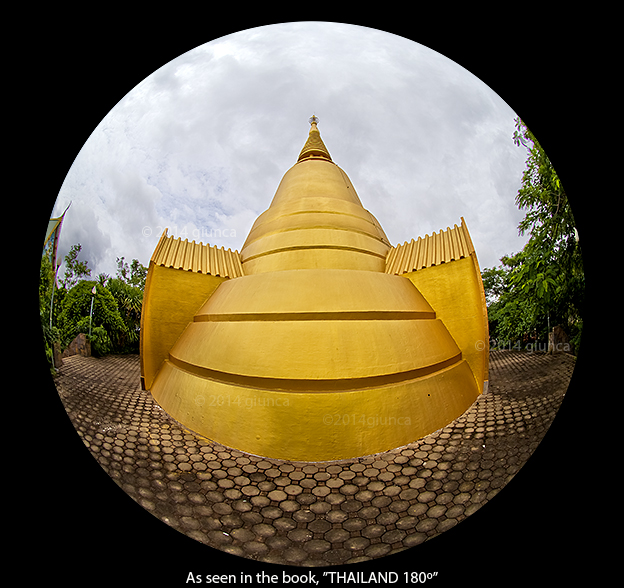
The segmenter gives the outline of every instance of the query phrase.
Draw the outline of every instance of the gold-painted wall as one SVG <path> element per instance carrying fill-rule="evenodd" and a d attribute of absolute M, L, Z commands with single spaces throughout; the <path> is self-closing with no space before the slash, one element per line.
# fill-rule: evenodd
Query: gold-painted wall
<path fill-rule="evenodd" d="M 226 278 L 159 266 L 150 261 L 144 294 L 141 321 L 141 340 L 140 345 L 141 367 L 141 381 L 143 389 L 150 389 L 155 377 L 163 362 L 169 355 L 169 351 L 182 333 L 193 320 L 194 313 L 199 309 Z"/>
<path fill-rule="evenodd" d="M 484 382 L 488 380 L 489 340 L 486 302 L 478 264 L 474 252 L 469 257 L 404 274 L 416 287 L 435 311 L 437 316 L 445 325 L 462 352 L 462 356 L 470 365 L 480 392 L 484 390 Z"/>

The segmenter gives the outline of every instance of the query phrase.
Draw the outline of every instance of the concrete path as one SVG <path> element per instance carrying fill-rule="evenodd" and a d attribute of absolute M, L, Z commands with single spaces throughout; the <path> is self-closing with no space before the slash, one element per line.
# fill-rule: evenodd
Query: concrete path
<path fill-rule="evenodd" d="M 73 357 L 65 359 L 55 384 L 71 421 L 87 448 L 110 477 L 143 508 L 187 536 L 221 551 L 261 562 L 301 566 L 328 566 L 372 560 L 421 544 L 459 524 L 489 501 L 514 477 L 542 440 L 564 398 L 576 360 L 567 354 L 549 355 L 506 350 L 491 352 L 490 389 L 463 415 L 448 426 L 416 442 L 384 453 L 350 460 L 309 463 L 266 459 L 231 449 L 189 432 L 173 421 L 139 385 L 139 356 Z"/>

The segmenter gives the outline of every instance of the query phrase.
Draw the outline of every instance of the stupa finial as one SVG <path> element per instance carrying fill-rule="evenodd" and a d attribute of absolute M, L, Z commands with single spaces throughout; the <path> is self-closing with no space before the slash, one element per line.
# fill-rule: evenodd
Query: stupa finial
<path fill-rule="evenodd" d="M 299 156 L 298 161 L 310 158 L 321 158 L 332 162 L 331 157 L 320 136 L 320 132 L 318 131 L 317 124 L 319 122 L 319 118 L 314 114 L 309 119 L 311 127 L 308 139 Z"/>

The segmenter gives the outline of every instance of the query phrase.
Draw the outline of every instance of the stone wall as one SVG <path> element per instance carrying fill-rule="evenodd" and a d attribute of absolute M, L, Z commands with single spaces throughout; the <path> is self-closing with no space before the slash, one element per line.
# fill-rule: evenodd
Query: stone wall
<path fill-rule="evenodd" d="M 80 355 L 86 357 L 91 356 L 91 344 L 87 337 L 84 333 L 79 333 L 75 338 L 69 345 L 62 353 L 61 358 L 69 357 L 75 355 Z"/>
<path fill-rule="evenodd" d="M 561 326 L 555 326 L 549 334 L 548 353 L 557 353 L 564 352 L 571 353 L 571 346 L 567 335 Z"/>

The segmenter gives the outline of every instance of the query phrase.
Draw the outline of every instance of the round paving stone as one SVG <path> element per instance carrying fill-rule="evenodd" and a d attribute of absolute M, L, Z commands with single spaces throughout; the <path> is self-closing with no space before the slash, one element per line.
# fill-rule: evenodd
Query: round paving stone
<path fill-rule="evenodd" d="M 271 537 L 276 534 L 276 529 L 271 525 L 264 523 L 253 525 L 252 529 L 253 533 L 254 533 L 260 537 Z"/>
<path fill-rule="evenodd" d="M 291 496 L 296 496 L 303 492 L 303 488 L 298 485 L 292 484 L 290 485 L 289 485 L 284 488 L 284 492 Z"/>
<path fill-rule="evenodd" d="M 280 509 L 284 512 L 294 512 L 298 511 L 301 507 L 301 505 L 297 502 L 293 500 L 286 500 L 282 502 L 281 502 L 279 506 Z"/>
<path fill-rule="evenodd" d="M 368 507 L 365 507 L 360 510 L 358 514 L 361 518 L 366 519 L 372 519 L 376 517 L 380 512 L 379 508 L 372 506 Z"/>
<path fill-rule="evenodd" d="M 284 557 L 287 562 L 292 563 L 299 563 L 305 560 L 309 555 L 302 548 L 296 547 L 290 547 L 284 551 Z"/>
<path fill-rule="evenodd" d="M 420 532 L 428 532 L 436 528 L 438 524 L 437 519 L 427 518 L 417 524 L 416 529 Z"/>
<path fill-rule="evenodd" d="M 394 524 L 398 519 L 399 515 L 393 512 L 382 512 L 376 519 L 377 523 L 387 526 Z"/>
<path fill-rule="evenodd" d="M 297 542 L 301 542 L 308 541 L 313 538 L 313 532 L 308 529 L 294 529 L 288 532 L 287 536 L 291 540 Z"/>
<path fill-rule="evenodd" d="M 442 505 L 436 505 L 432 507 L 427 511 L 427 517 L 434 518 L 438 518 L 443 515 L 446 511 L 447 510 L 446 506 Z"/>
<path fill-rule="evenodd" d="M 345 495 L 350 496 L 355 494 L 359 491 L 359 487 L 353 484 L 346 484 L 341 487 L 340 488 L 340 492 Z"/>
<path fill-rule="evenodd" d="M 311 510 L 307 510 L 303 509 L 304 510 L 298 510 L 293 513 L 293 519 L 299 522 L 310 522 L 314 520 L 316 516 Z"/>
<path fill-rule="evenodd" d="M 248 485 L 241 488 L 241 492 L 247 496 L 254 496 L 259 495 L 260 491 L 257 486 L 249 485 Z"/>
<path fill-rule="evenodd" d="M 350 513 L 356 512 L 362 508 L 362 502 L 355 500 L 345 500 L 339 507 L 344 511 Z"/>
<path fill-rule="evenodd" d="M 326 513 L 331 510 L 332 506 L 328 503 L 323 501 L 316 501 L 310 505 L 310 509 L 317 515 L 322 515 Z"/>
<path fill-rule="evenodd" d="M 325 482 L 326 486 L 332 489 L 339 488 L 345 484 L 344 480 L 340 478 L 331 478 Z"/>
<path fill-rule="evenodd" d="M 324 500 L 330 504 L 334 506 L 340 505 L 342 503 L 346 500 L 346 496 L 343 495 L 337 492 L 334 492 L 327 495 Z"/>
<path fill-rule="evenodd" d="M 418 489 L 412 488 L 407 488 L 403 490 L 402 490 L 399 495 L 400 499 L 403 500 L 407 501 L 414 500 L 419 494 L 419 493 Z"/>
<path fill-rule="evenodd" d="M 272 524 L 278 531 L 282 532 L 286 532 L 291 530 L 297 527 L 297 524 L 292 518 L 282 517 L 275 520 Z"/>
<path fill-rule="evenodd" d="M 383 493 L 385 496 L 394 497 L 398 496 L 401 492 L 402 490 L 400 486 L 394 484 L 386 486 L 383 490 Z"/>
<path fill-rule="evenodd" d="M 427 503 L 431 502 L 435 500 L 436 496 L 435 492 L 430 491 L 427 491 L 419 493 L 417 500 L 422 503 Z"/>
<path fill-rule="evenodd" d="M 336 543 L 340 543 L 346 540 L 350 537 L 350 533 L 343 529 L 339 528 L 335 528 L 325 533 L 324 537 L 328 542 L 329 540 L 332 544 Z"/>
<path fill-rule="evenodd" d="M 395 529 L 386 532 L 382 535 L 381 540 L 385 543 L 393 544 L 399 542 L 406 536 L 406 532 L 400 529 Z"/>
<path fill-rule="evenodd" d="M 308 529 L 314 533 L 324 533 L 328 531 L 332 527 L 331 523 L 326 520 L 318 518 L 313 519 L 308 525 Z"/>
<path fill-rule="evenodd" d="M 372 505 L 379 508 L 387 507 L 392 502 L 392 498 L 388 496 L 376 496 L 371 502 Z"/>
<path fill-rule="evenodd" d="M 278 502 L 285 500 L 288 496 L 284 491 L 280 490 L 274 490 L 270 492 L 267 495 L 270 500 Z"/>
<path fill-rule="evenodd" d="M 265 496 L 252 496 L 249 500 L 250 503 L 255 507 L 262 507 L 267 506 L 271 502 L 269 498 Z"/>
<path fill-rule="evenodd" d="M 398 529 L 407 530 L 413 529 L 419 521 L 419 518 L 412 516 L 403 516 L 397 520 L 395 524 Z"/>
<path fill-rule="evenodd" d="M 455 505 L 448 509 L 446 516 L 449 518 L 457 518 L 464 514 L 464 507 L 461 505 Z"/>
<path fill-rule="evenodd" d="M 331 543 L 325 540 L 321 539 L 312 539 L 304 544 L 305 551 L 311 554 L 321 554 L 326 552 L 331 549 Z"/>
<path fill-rule="evenodd" d="M 349 539 L 344 542 L 344 548 L 352 551 L 361 550 L 365 549 L 370 544 L 370 540 L 365 537 L 354 537 Z"/>
<path fill-rule="evenodd" d="M 264 517 L 270 520 L 276 519 L 281 517 L 284 513 L 277 507 L 271 506 L 267 506 L 261 509 L 261 513 Z"/>
<path fill-rule="evenodd" d="M 379 537 L 386 532 L 386 527 L 381 524 L 372 524 L 365 527 L 361 532 L 362 536 L 369 538 L 374 538 Z"/>
<path fill-rule="evenodd" d="M 443 521 L 442 521 L 437 525 L 436 530 L 440 533 L 442 533 L 456 526 L 458 521 L 455 519 L 447 519 Z"/>
<path fill-rule="evenodd" d="M 453 498 L 453 502 L 457 505 L 463 505 L 470 501 L 471 495 L 467 493 L 460 493 Z"/>
<path fill-rule="evenodd" d="M 368 502 L 372 500 L 375 496 L 375 493 L 369 490 L 361 490 L 355 494 L 355 499 L 361 502 Z"/>
<path fill-rule="evenodd" d="M 300 504 L 303 505 L 308 506 L 312 504 L 317 501 L 317 497 L 310 493 L 304 492 L 302 493 L 296 497 L 296 501 Z"/>
<path fill-rule="evenodd" d="M 331 549 L 324 554 L 324 559 L 331 564 L 340 564 L 345 562 L 352 556 L 352 552 L 345 549 Z"/>
<path fill-rule="evenodd" d="M 377 492 L 381 491 L 385 488 L 385 484 L 382 482 L 378 480 L 372 480 L 366 487 L 367 489 L 373 492 Z"/>
<path fill-rule="evenodd" d="M 253 555 L 257 557 L 262 554 L 268 552 L 269 548 L 263 543 L 255 541 L 250 541 L 245 543 L 244 543 L 243 547 L 244 551 Z"/>
<path fill-rule="evenodd" d="M 238 528 L 230 530 L 230 535 L 235 539 L 242 542 L 254 540 L 255 536 L 253 532 L 247 529 L 243 528 Z"/>
<path fill-rule="evenodd" d="M 426 541 L 428 537 L 426 533 L 416 532 L 418 533 L 413 533 L 406 536 L 406 537 L 403 541 L 403 545 L 407 548 L 413 547 L 421 544 Z"/>
<path fill-rule="evenodd" d="M 329 487 L 323 486 L 317 486 L 312 489 L 312 494 L 319 497 L 323 497 L 326 496 L 331 493 L 331 489 Z"/>
<path fill-rule="evenodd" d="M 407 510 L 410 506 L 410 502 L 406 500 L 397 500 L 390 504 L 389 509 L 393 512 L 402 512 Z"/>
<path fill-rule="evenodd" d="M 189 501 L 194 503 L 197 504 L 203 504 L 205 501 L 205 497 L 203 494 L 199 493 L 190 493 L 188 496 Z"/>
<path fill-rule="evenodd" d="M 231 488 L 224 491 L 224 496 L 229 500 L 235 500 L 239 499 L 242 495 L 242 494 L 238 489 L 234 488 Z"/>
<path fill-rule="evenodd" d="M 380 557 L 387 554 L 392 549 L 390 545 L 385 543 L 380 543 L 369 546 L 365 550 L 365 554 L 370 557 L 375 558 Z"/>
<path fill-rule="evenodd" d="M 449 492 L 445 492 L 436 496 L 435 501 L 438 504 L 444 505 L 447 504 L 453 500 L 453 494 Z"/>

